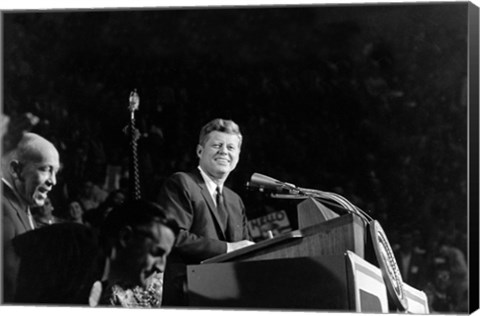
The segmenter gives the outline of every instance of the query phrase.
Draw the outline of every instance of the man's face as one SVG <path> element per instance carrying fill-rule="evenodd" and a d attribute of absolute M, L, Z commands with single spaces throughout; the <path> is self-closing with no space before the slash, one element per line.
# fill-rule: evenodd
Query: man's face
<path fill-rule="evenodd" d="M 138 227 L 132 229 L 132 234 L 128 241 L 125 242 L 125 247 L 119 252 L 118 263 L 122 267 L 124 280 L 127 283 L 131 285 L 140 285 L 145 286 L 148 277 L 157 272 L 163 272 L 165 268 L 166 259 L 172 248 L 175 240 L 175 236 L 171 229 L 160 223 L 153 223 L 149 225 Z"/>
<path fill-rule="evenodd" d="M 444 291 L 442 290 L 446 290 L 450 284 L 450 272 L 447 270 L 438 270 L 435 274 L 435 283 L 438 289 Z"/>
<path fill-rule="evenodd" d="M 17 172 L 17 177 L 15 181 L 15 185 L 20 196 L 31 206 L 39 207 L 44 205 L 48 194 L 56 183 L 56 175 L 59 169 L 59 156 L 57 151 L 53 148 L 45 148 L 45 150 L 40 150 L 38 154 L 34 160 L 24 162 Z"/>
<path fill-rule="evenodd" d="M 83 193 L 85 197 L 90 197 L 92 195 L 93 191 L 93 186 L 94 186 L 92 182 L 90 181 L 86 181 L 83 186 Z"/>
<path fill-rule="evenodd" d="M 125 199 L 125 195 L 124 194 L 120 192 L 116 192 L 113 198 L 113 200 L 112 202 L 114 206 L 118 206 L 122 204 L 123 203 Z"/>
<path fill-rule="evenodd" d="M 200 160 L 199 162 L 201 167 L 208 175 L 214 179 L 225 179 L 232 170 L 234 170 L 239 160 L 240 148 L 240 140 L 237 135 L 224 133 L 222 132 L 214 131 L 210 133 L 204 146 L 198 145 L 197 150 L 197 154 Z"/>
<path fill-rule="evenodd" d="M 80 220 L 82 218 L 83 214 L 83 210 L 81 205 L 76 201 L 72 201 L 68 206 L 68 210 L 70 215 L 72 219 L 76 220 Z"/>

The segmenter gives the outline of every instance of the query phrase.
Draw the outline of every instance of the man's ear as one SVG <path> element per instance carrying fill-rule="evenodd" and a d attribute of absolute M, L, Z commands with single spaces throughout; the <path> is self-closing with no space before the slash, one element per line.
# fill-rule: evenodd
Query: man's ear
<path fill-rule="evenodd" d="M 22 164 L 17 160 L 12 160 L 9 165 L 9 169 L 10 173 L 14 179 L 19 179 L 17 180 L 23 181 L 22 172 Z"/>
<path fill-rule="evenodd" d="M 198 158 L 202 158 L 201 157 L 203 150 L 203 146 L 202 146 L 199 144 L 198 143 L 196 151 Z"/>
<path fill-rule="evenodd" d="M 123 248 L 125 248 L 131 240 L 133 236 L 133 231 L 131 227 L 129 226 L 124 226 L 119 232 L 118 239 L 119 237 L 118 244 Z"/>

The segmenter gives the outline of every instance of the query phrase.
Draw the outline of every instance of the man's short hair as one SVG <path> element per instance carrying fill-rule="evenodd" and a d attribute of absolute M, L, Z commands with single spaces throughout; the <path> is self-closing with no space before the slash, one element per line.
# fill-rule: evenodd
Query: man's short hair
<path fill-rule="evenodd" d="M 101 237 L 106 250 L 109 251 L 116 244 L 120 232 L 123 228 L 128 227 L 134 228 L 144 225 L 148 225 L 152 223 L 158 223 L 170 228 L 176 237 L 179 231 L 179 227 L 177 222 L 173 216 L 157 204 L 152 202 L 140 199 L 141 200 L 128 200 L 121 205 L 112 210 L 107 216 L 101 228 Z"/>
<path fill-rule="evenodd" d="M 241 147 L 242 141 L 242 135 L 239 127 L 235 122 L 231 120 L 227 120 L 219 118 L 216 118 L 203 126 L 200 132 L 199 141 L 199 145 L 204 146 L 207 141 L 208 136 L 211 132 L 216 131 L 239 136 L 239 147 Z"/>

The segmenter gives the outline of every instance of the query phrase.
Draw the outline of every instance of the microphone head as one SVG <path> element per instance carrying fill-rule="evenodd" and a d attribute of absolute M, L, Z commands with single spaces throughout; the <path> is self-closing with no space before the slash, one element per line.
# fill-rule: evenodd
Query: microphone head
<path fill-rule="evenodd" d="M 261 174 L 255 173 L 251 176 L 249 183 L 250 188 L 251 187 L 256 187 L 261 189 L 280 190 L 283 188 L 284 184 L 281 182 L 275 179 Z"/>

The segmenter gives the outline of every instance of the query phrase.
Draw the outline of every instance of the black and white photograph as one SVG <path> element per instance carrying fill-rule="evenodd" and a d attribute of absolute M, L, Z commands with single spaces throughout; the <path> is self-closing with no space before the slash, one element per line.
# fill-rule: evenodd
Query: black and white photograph
<path fill-rule="evenodd" d="M 1 265 L 0 309 L 40 307 L 47 309 L 80 307 L 86 313 L 104 308 L 195 312 L 193 310 L 346 313 L 470 314 L 478 310 L 479 254 L 479 5 L 471 1 L 395 2 L 357 3 L 214 4 L 150 6 L 56 7 L 0 9 L 1 33 Z"/>

